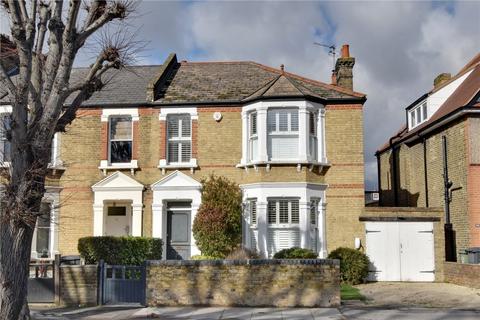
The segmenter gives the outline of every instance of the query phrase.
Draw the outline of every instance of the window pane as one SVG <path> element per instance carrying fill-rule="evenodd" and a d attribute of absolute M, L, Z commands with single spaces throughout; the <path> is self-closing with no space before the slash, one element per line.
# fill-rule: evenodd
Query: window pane
<path fill-rule="evenodd" d="M 287 112 L 284 110 L 280 111 L 278 111 L 279 119 L 279 131 L 288 131 L 288 112 Z"/>
<path fill-rule="evenodd" d="M 279 213 L 279 217 L 280 223 L 289 223 L 288 218 L 288 201 L 279 201 L 279 208 L 280 212 Z"/>
<path fill-rule="evenodd" d="M 413 127 L 415 126 L 415 111 L 413 111 L 410 113 L 411 127 Z"/>
<path fill-rule="evenodd" d="M 110 216 L 126 216 L 126 207 L 122 206 L 120 207 L 108 207 L 107 215 Z"/>
<path fill-rule="evenodd" d="M 177 142 L 169 142 L 168 145 L 168 162 L 179 162 L 179 143 Z"/>
<path fill-rule="evenodd" d="M 297 200 L 292 200 L 291 203 L 291 223 L 298 224 L 299 222 L 299 201 Z"/>
<path fill-rule="evenodd" d="M 309 126 L 310 134 L 312 135 L 316 135 L 316 114 L 312 112 L 309 115 Z"/>
<path fill-rule="evenodd" d="M 48 254 L 49 242 L 49 238 L 50 232 L 49 228 L 37 228 L 36 250 L 40 255 L 47 254 Z"/>
<path fill-rule="evenodd" d="M 189 142 L 182 142 L 181 145 L 181 162 L 190 162 L 191 154 L 191 143 Z"/>
<path fill-rule="evenodd" d="M 111 143 L 110 158 L 110 162 L 113 163 L 123 163 L 130 162 L 132 157 L 132 142 L 130 141 L 112 141 Z"/>
<path fill-rule="evenodd" d="M 256 202 L 255 200 L 251 200 L 249 203 L 250 211 L 250 220 L 251 224 L 256 224 L 257 222 Z"/>
<path fill-rule="evenodd" d="M 256 135 L 257 133 L 257 114 L 255 113 L 251 113 L 250 116 L 250 134 L 252 135 Z"/>
<path fill-rule="evenodd" d="M 49 227 L 50 225 L 50 204 L 48 203 L 43 203 L 41 204 L 40 213 L 41 215 L 38 217 L 37 222 L 37 227 Z"/>
<path fill-rule="evenodd" d="M 182 115 L 180 117 L 182 125 L 182 129 L 181 136 L 186 138 L 191 136 L 191 123 L 190 116 L 188 115 Z"/>
<path fill-rule="evenodd" d="M 269 201 L 268 204 L 268 223 L 271 224 L 276 224 L 276 201 Z"/>
<path fill-rule="evenodd" d="M 311 201 L 310 216 L 310 222 L 312 225 L 316 225 L 317 215 L 317 202 L 314 200 Z"/>
<path fill-rule="evenodd" d="M 131 140 L 132 132 L 132 124 L 131 117 L 129 116 L 123 116 L 119 117 L 112 117 L 110 120 L 110 139 L 115 140 Z"/>
<path fill-rule="evenodd" d="M 167 130 L 168 138 L 179 137 L 180 132 L 179 125 L 179 120 L 178 116 L 168 116 L 167 126 Z"/>
<path fill-rule="evenodd" d="M 276 118 L 277 112 L 274 110 L 269 110 L 267 114 L 267 126 L 268 132 L 275 132 L 276 130 Z"/>
<path fill-rule="evenodd" d="M 422 106 L 423 120 L 426 120 L 427 118 L 427 106 L 425 102 Z"/>
<path fill-rule="evenodd" d="M 291 115 L 291 126 L 290 131 L 298 131 L 299 127 L 298 114 L 298 110 L 292 110 L 290 111 Z"/>
<path fill-rule="evenodd" d="M 421 108 L 417 108 L 416 111 L 416 123 L 418 124 L 422 121 L 421 116 Z"/>

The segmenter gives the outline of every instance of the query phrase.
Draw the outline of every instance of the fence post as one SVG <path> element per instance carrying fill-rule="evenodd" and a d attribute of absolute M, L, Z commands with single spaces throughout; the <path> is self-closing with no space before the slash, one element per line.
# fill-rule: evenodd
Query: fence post
<path fill-rule="evenodd" d="M 61 291 L 60 293 L 61 287 L 61 272 L 60 267 L 61 255 L 59 254 L 55 254 L 54 267 L 53 265 L 54 275 L 54 302 L 56 305 L 60 305 L 61 301 Z"/>
<path fill-rule="evenodd" d="M 97 281 L 98 285 L 97 292 L 97 305 L 103 305 L 103 299 L 104 291 L 103 293 L 104 283 L 104 277 L 105 271 L 104 273 L 105 264 L 103 259 L 99 261 L 98 276 Z"/>

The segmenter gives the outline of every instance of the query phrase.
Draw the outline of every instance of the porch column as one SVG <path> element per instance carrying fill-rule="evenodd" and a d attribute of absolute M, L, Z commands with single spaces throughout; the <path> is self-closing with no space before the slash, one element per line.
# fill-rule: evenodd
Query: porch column
<path fill-rule="evenodd" d="M 134 204 L 136 203 L 132 204 L 132 226 L 131 235 L 134 236 L 141 236 L 142 234 L 142 217 L 143 205 L 141 204 Z"/>
<path fill-rule="evenodd" d="M 300 247 L 302 248 L 306 248 L 310 249 L 310 236 L 309 215 L 310 203 L 308 202 L 300 202 L 299 205 L 299 220 L 300 242 Z"/>
<path fill-rule="evenodd" d="M 258 239 L 257 239 L 259 254 L 268 259 L 268 248 L 267 243 L 268 231 L 267 212 L 267 208 L 268 202 L 257 202 L 257 230 L 258 234 L 257 235 Z"/>
<path fill-rule="evenodd" d="M 305 161 L 308 159 L 309 151 L 309 112 L 304 105 L 299 108 L 299 143 L 298 145 L 299 159 Z"/>
<path fill-rule="evenodd" d="M 163 231 L 163 203 L 159 203 L 161 204 L 152 204 L 152 237 L 157 238 L 163 238 Z"/>
<path fill-rule="evenodd" d="M 196 241 L 193 236 L 193 226 L 194 220 L 198 211 L 199 207 L 200 207 L 200 203 L 192 203 L 191 206 L 191 222 L 190 226 L 191 238 L 190 244 L 191 248 L 191 252 L 189 253 L 192 255 L 190 256 L 202 254 L 201 253 L 196 244 Z"/>
<path fill-rule="evenodd" d="M 323 198 L 320 200 L 319 207 L 319 216 L 317 222 L 318 220 L 318 230 L 319 234 L 318 235 L 320 247 L 319 250 L 319 257 L 322 258 L 326 258 L 327 256 L 327 251 L 326 230 L 326 205 L 327 205 Z"/>
<path fill-rule="evenodd" d="M 94 204 L 93 207 L 93 212 L 94 216 L 93 223 L 94 223 L 93 228 L 93 235 L 96 236 L 103 236 L 104 230 L 104 205 L 102 204 Z"/>

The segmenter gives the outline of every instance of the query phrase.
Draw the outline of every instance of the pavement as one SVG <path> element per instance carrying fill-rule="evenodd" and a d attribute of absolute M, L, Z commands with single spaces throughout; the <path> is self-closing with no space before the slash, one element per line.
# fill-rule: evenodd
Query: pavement
<path fill-rule="evenodd" d="M 87 308 L 65 309 L 38 309 L 32 308 L 32 318 L 39 320 L 66 320 L 74 319 L 97 320 L 152 319 L 175 320 L 179 319 L 186 320 L 215 320 L 219 319 L 230 320 L 275 320 L 279 319 L 300 320 L 343 320 L 347 319 L 376 320 L 382 320 L 386 319 L 397 320 L 409 319 L 416 320 L 475 320 L 480 319 L 480 309 L 406 308 L 371 307 L 359 302 L 350 302 L 338 308 L 259 308 L 195 307 L 177 307 L 147 308 L 136 306 L 107 306 Z"/>

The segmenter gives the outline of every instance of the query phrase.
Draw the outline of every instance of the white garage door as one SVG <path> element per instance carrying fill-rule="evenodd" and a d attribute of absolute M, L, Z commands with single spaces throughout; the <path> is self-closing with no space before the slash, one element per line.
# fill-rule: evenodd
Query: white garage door
<path fill-rule="evenodd" d="M 435 277 L 434 270 L 434 245 L 433 222 L 366 222 L 366 241 L 367 253 L 372 263 L 370 269 L 369 280 L 374 281 L 434 281 Z"/>

